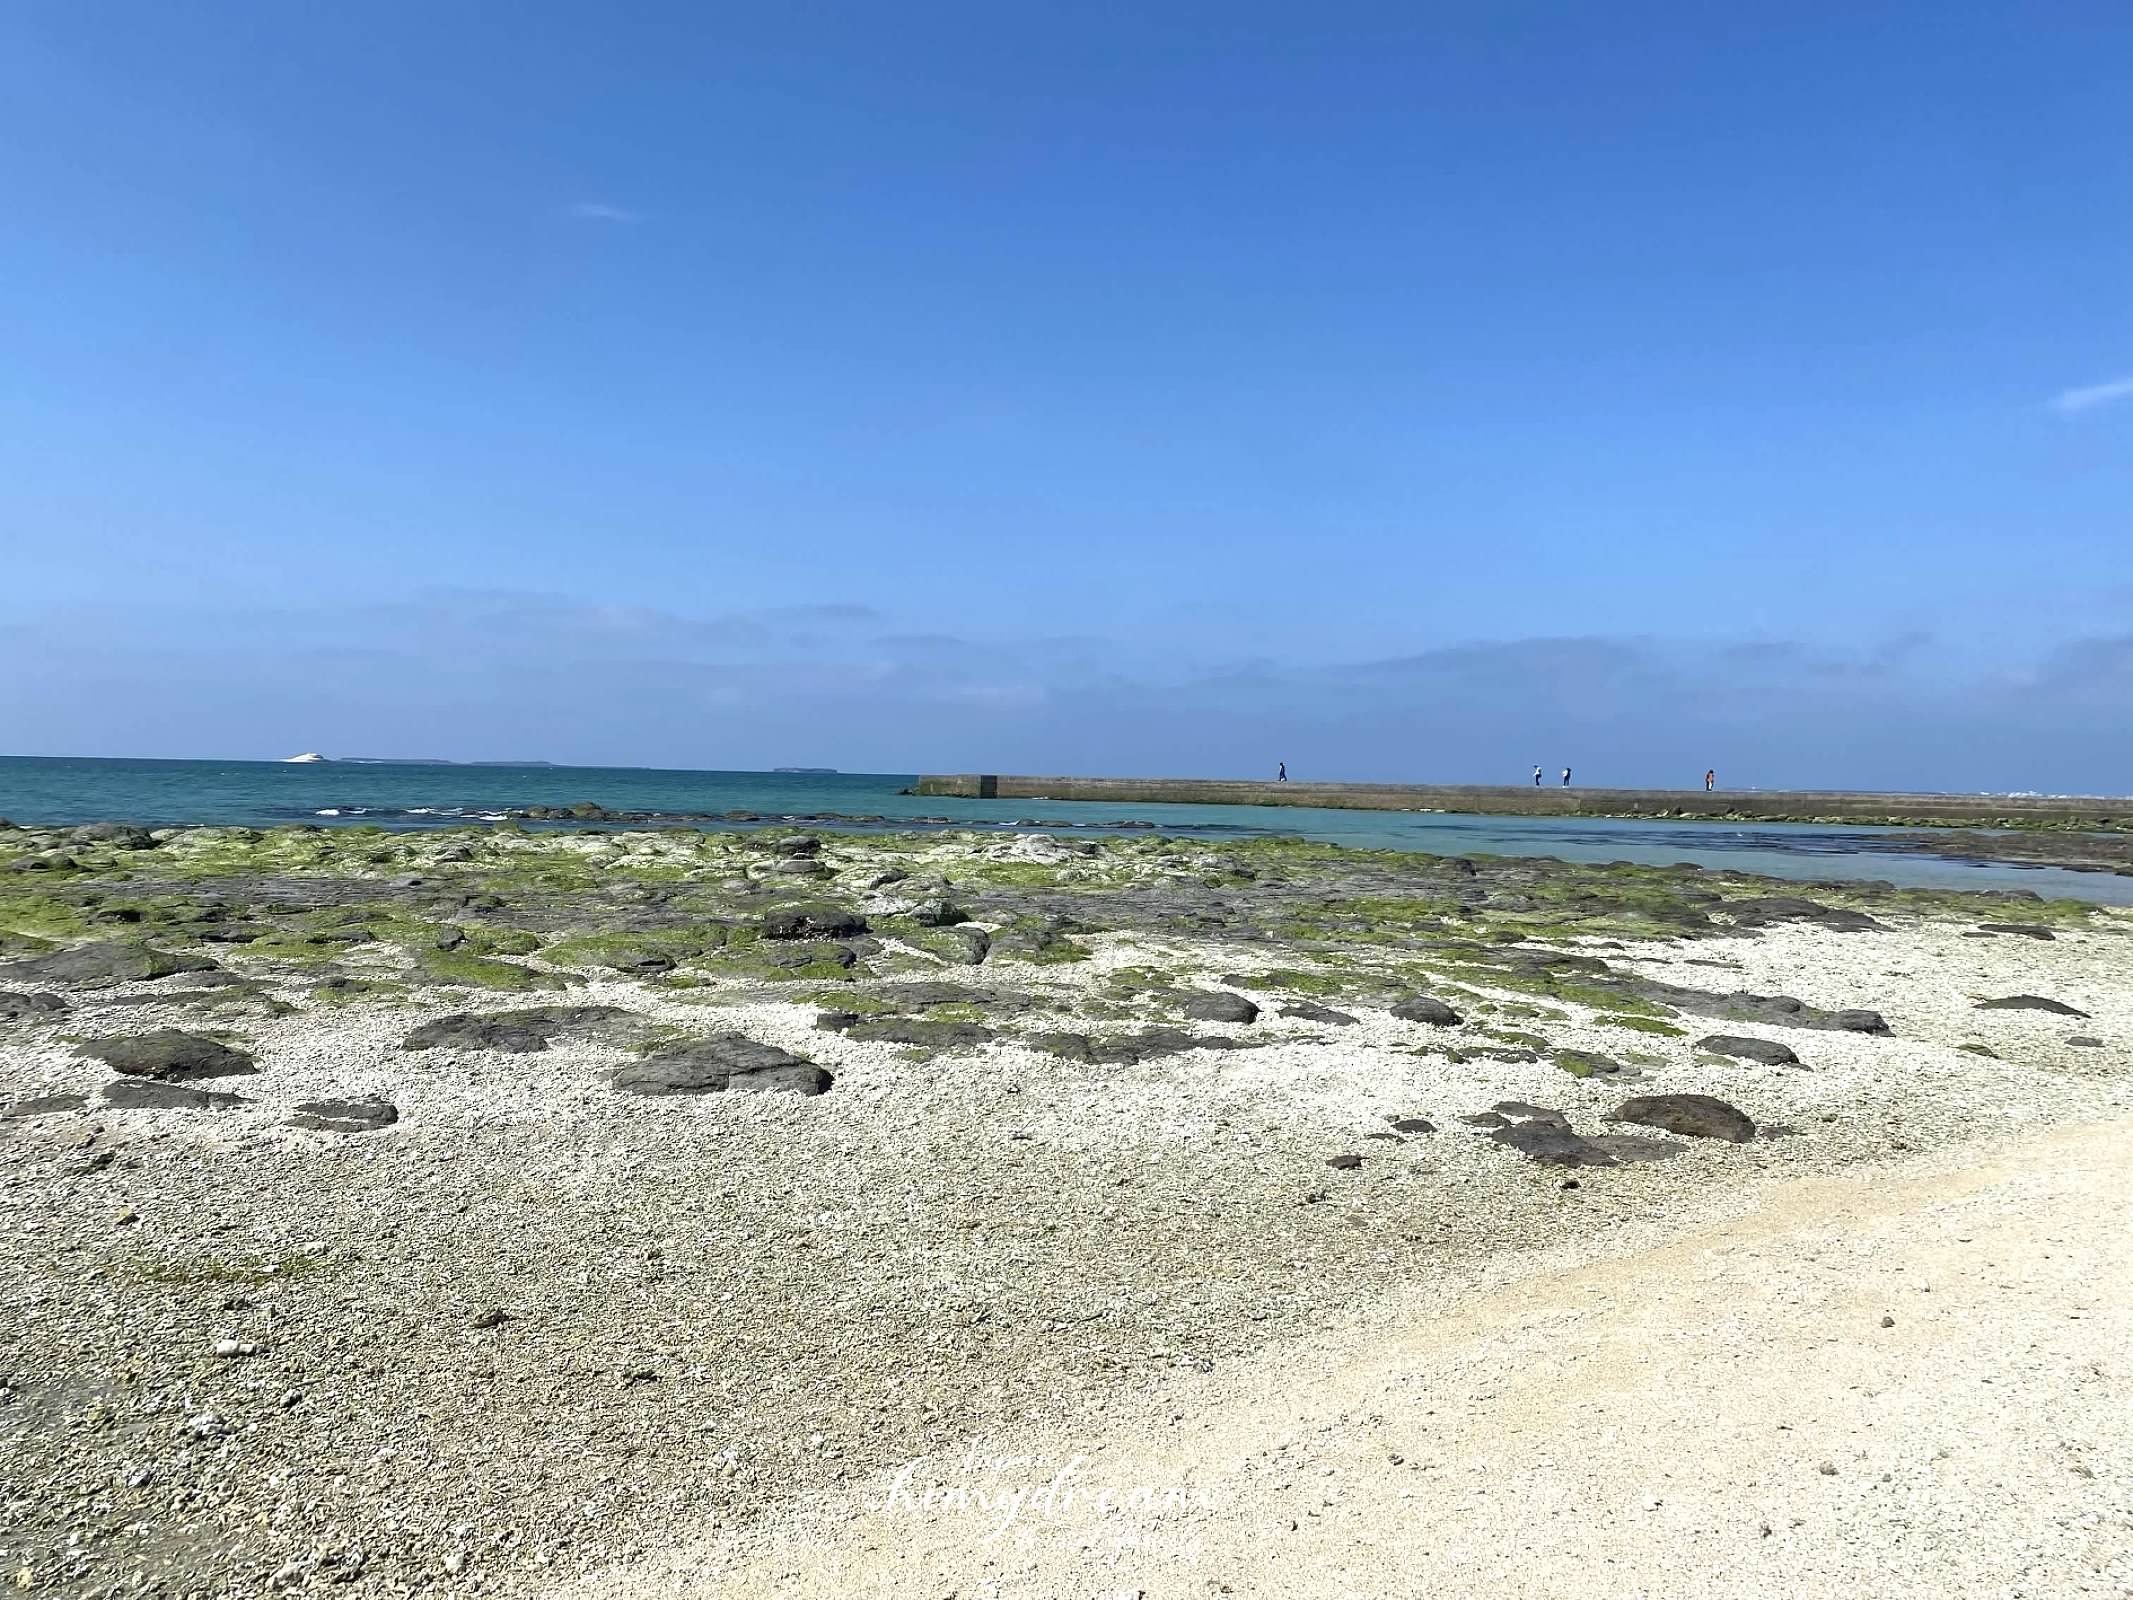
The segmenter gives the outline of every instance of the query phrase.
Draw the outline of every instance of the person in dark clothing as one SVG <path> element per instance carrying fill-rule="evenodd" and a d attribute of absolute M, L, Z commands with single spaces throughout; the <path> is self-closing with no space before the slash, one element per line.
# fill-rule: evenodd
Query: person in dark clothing
<path fill-rule="evenodd" d="M 1715 789 L 1715 768 L 1706 771 L 1704 785 L 1707 792 Z"/>
<path fill-rule="evenodd" d="M 1533 775 L 1533 782 L 1536 787 L 1541 786 L 1543 781 L 1543 776 L 1541 767 L 1536 765 Z"/>
<path fill-rule="evenodd" d="M 1570 786 L 1571 780 L 1571 769 L 1567 767 L 1563 771 L 1561 781 L 1562 786 L 1566 787 Z"/>
<path fill-rule="evenodd" d="M 1277 782 L 1287 782 L 1286 762 L 1278 762 L 1278 767 Z"/>

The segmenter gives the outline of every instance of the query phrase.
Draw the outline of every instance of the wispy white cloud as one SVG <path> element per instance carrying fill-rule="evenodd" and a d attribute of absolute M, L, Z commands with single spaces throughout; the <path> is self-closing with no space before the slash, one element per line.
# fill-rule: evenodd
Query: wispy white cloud
<path fill-rule="evenodd" d="M 641 213 L 625 207 L 603 202 L 579 202 L 568 207 L 567 214 L 574 219 L 597 222 L 624 224 L 636 223 L 642 220 Z"/>
<path fill-rule="evenodd" d="M 2055 396 L 2051 403 L 2053 409 L 2063 414 L 2074 414 L 2120 401 L 2133 399 L 2133 375 L 2096 384 L 2068 389 Z"/>

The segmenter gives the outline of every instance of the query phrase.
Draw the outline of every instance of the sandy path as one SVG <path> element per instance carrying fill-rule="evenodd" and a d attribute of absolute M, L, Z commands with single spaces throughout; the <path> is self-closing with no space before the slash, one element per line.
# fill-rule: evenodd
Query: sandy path
<path fill-rule="evenodd" d="M 896 1493 L 877 1480 L 776 1536 L 681 1543 L 669 1562 L 576 1587 L 574 1594 L 979 1597 L 1216 1596 L 1947 1594 L 2133 1594 L 2133 1121 L 2057 1131 L 1938 1161 L 1774 1186 L 1751 1211 L 1626 1256 L 1544 1271 L 1459 1300 L 1449 1293 L 1348 1335 L 1276 1350 L 1167 1394 L 1163 1414 L 1099 1417 L 1085 1437 L 1012 1440 L 997 1447 L 1079 1460 L 1063 1509 L 913 1505 L 929 1482 L 989 1492 L 1057 1479 L 1051 1462 L 994 1474 L 959 1460 L 924 1462 Z M 1131 1504 L 1143 1484 L 1186 1506 Z M 1129 1503 L 1097 1509 L 1106 1484 Z"/>

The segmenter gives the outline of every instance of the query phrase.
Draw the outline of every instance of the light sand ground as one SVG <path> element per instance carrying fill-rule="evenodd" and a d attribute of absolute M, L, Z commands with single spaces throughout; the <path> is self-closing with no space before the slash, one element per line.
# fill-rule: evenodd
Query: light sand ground
<path fill-rule="evenodd" d="M 1309 1346 L 1285 1345 L 1166 1398 L 1167 1415 L 1112 1415 L 1085 1434 L 1009 1439 L 979 1449 L 1080 1457 L 1064 1509 L 913 1506 L 927 1481 L 989 1491 L 1055 1479 L 1048 1464 L 993 1474 L 955 1458 L 920 1465 L 897 1494 L 875 1479 L 766 1538 L 678 1543 L 669 1560 L 580 1586 L 577 1595 L 949 1597 L 1559 1595 L 2128 1595 L 2133 1577 L 2133 1121 L 2118 1120 L 1841 1176 L 1775 1184 L 1749 1211 L 1624 1255 L 1545 1269 L 1463 1298 L 1422 1293 L 1392 1321 Z M 1184 1490 L 1184 1510 L 1132 1505 L 1142 1487 Z M 1108 1484 L 1129 1502 L 1098 1514 L 1091 1497 Z"/>

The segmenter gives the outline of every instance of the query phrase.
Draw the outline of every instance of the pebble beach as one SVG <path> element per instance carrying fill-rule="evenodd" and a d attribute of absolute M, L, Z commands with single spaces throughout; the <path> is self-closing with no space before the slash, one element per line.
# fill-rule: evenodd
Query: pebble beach
<path fill-rule="evenodd" d="M 884 1484 L 992 1440 L 1137 1441 L 1229 1384 L 1340 1371 L 1453 1303 L 1584 1262 L 1630 1263 L 1700 1229 L 1744 1225 L 1776 1196 L 1892 1170 L 1947 1173 L 2133 1112 L 2127 912 L 2032 897 L 1778 883 L 1734 873 L 1393 854 L 1275 841 L 620 831 L 131 829 L 113 824 L 0 834 L 0 1163 L 0 1290 L 17 1333 L 0 1375 L 1 1561 L 25 1590 L 75 1594 L 777 1592 L 778 1540 L 867 1527 L 879 1555 Z M 1053 1545 L 931 1589 L 932 1567 L 836 1568 L 897 1593 L 1215 1593 L 1226 1578 L 1219 1512 L 1212 1557 L 1068 1559 Z M 2123 1469 L 2095 1461 L 2072 1502 L 2123 1517 Z M 1169 1466 L 1232 1507 L 1249 1502 L 1208 1451 Z M 1235 1593 L 1276 1591 L 1240 1554 Z"/>

